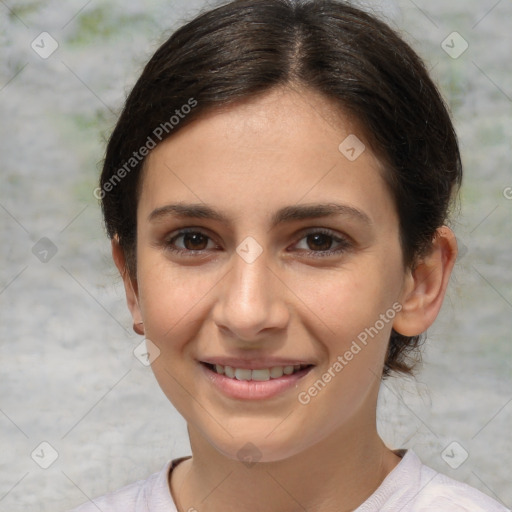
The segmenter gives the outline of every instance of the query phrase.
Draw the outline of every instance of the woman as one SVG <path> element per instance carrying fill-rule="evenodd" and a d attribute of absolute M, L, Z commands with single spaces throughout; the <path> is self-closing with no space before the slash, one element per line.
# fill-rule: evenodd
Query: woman
<path fill-rule="evenodd" d="M 444 223 L 463 176 L 457 140 L 445 105 L 419 58 L 388 26 L 351 5 L 334 1 L 240 0 L 206 12 L 178 30 L 151 58 L 129 97 L 109 142 L 98 191 L 115 261 L 122 276 L 136 332 L 146 337 L 147 358 L 163 391 L 187 422 L 193 456 L 170 461 L 161 472 L 77 509 L 112 511 L 352 511 L 505 511 L 496 501 L 423 465 L 412 451 L 387 448 L 376 431 L 376 407 L 380 381 L 392 372 L 411 373 L 421 337 L 439 313 L 457 252 L 454 234 Z"/>

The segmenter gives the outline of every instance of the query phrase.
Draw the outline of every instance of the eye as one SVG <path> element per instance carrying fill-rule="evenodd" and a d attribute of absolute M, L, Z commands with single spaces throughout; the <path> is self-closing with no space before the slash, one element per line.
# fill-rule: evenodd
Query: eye
<path fill-rule="evenodd" d="M 321 229 L 316 229 L 305 234 L 305 236 L 293 247 L 301 249 L 299 251 L 315 257 L 323 257 L 343 253 L 352 247 L 352 243 L 348 238 L 338 236 L 329 230 Z"/>
<path fill-rule="evenodd" d="M 201 231 L 190 229 L 182 230 L 175 235 L 168 238 L 165 244 L 167 249 L 172 252 L 181 254 L 190 253 L 193 255 L 209 249 L 216 248 L 216 245 L 210 237 Z M 209 243 L 214 245 L 209 247 L 208 248 Z"/>
<path fill-rule="evenodd" d="M 337 235 L 329 230 L 318 228 L 307 233 L 293 246 L 295 250 L 306 255 L 316 257 L 322 257 L 340 254 L 350 249 L 353 245 L 349 238 Z M 191 228 L 189 229 L 184 229 L 175 234 L 170 236 L 165 242 L 166 249 L 176 254 L 188 256 L 194 256 L 214 249 L 218 249 L 218 245 L 205 233 L 196 229 Z"/>

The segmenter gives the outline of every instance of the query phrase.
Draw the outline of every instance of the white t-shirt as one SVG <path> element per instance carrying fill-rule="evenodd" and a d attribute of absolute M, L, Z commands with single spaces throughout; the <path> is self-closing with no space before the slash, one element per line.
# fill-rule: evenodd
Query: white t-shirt
<path fill-rule="evenodd" d="M 512 512 L 496 501 L 471 486 L 454 480 L 424 465 L 412 450 L 399 452 L 403 457 L 397 466 L 391 471 L 378 488 L 355 512 Z M 168 486 L 169 472 L 180 462 L 190 457 L 183 457 L 168 462 L 159 473 L 155 473 L 146 480 L 142 480 L 76 508 L 70 512 L 144 512 L 178 512 Z"/>

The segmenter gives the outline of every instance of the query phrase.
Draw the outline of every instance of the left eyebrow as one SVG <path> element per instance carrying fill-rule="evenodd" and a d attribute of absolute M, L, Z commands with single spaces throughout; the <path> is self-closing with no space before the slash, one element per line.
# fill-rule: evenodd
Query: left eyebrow
<path fill-rule="evenodd" d="M 272 228 L 282 223 L 300 220 L 313 219 L 340 215 L 354 219 L 369 225 L 373 224 L 370 218 L 366 213 L 351 206 L 333 203 L 325 203 L 327 204 L 295 205 L 286 207 L 279 210 L 273 215 L 271 222 Z"/>
<path fill-rule="evenodd" d="M 295 205 L 285 207 L 277 211 L 271 218 L 271 227 L 273 228 L 280 224 L 301 220 L 313 219 L 340 215 L 354 219 L 370 226 L 373 224 L 369 216 L 362 211 L 350 206 L 336 203 L 323 203 L 319 204 Z M 229 217 L 205 204 L 201 204 L 173 203 L 157 208 L 150 213 L 149 217 L 149 221 L 156 221 L 169 216 L 176 216 L 182 218 L 212 219 L 227 224 L 231 224 Z"/>

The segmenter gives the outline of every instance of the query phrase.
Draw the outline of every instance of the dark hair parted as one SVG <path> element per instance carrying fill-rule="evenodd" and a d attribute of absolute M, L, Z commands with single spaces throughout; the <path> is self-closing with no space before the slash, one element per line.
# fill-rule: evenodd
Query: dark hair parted
<path fill-rule="evenodd" d="M 392 193 L 400 219 L 400 232 L 404 263 L 408 267 L 429 248 L 437 228 L 446 222 L 451 199 L 461 182 L 462 168 L 457 139 L 447 108 L 421 60 L 406 42 L 382 21 L 347 3 L 333 0 L 235 0 L 200 15 L 176 31 L 156 52 L 147 64 L 129 96 L 108 144 L 100 182 L 103 213 L 109 237 L 117 237 L 126 257 L 128 271 L 135 275 L 136 212 L 144 158 L 132 159 L 158 132 L 161 141 L 207 112 L 256 96 L 279 86 L 296 85 L 320 93 L 358 122 L 367 141 L 386 167 L 385 178 Z M 393 371 L 410 373 L 419 354 L 420 336 L 408 337 L 392 330 L 383 376 Z"/>

